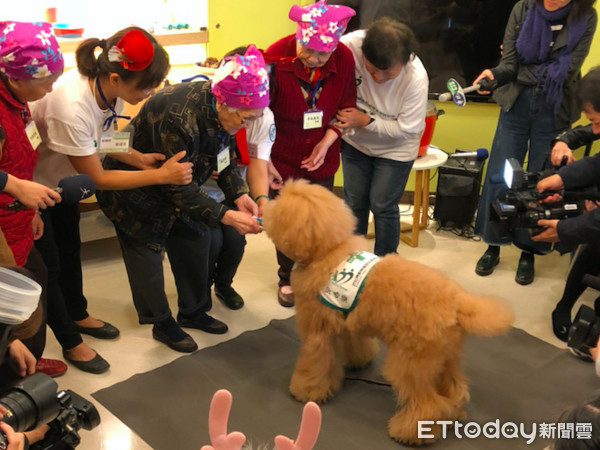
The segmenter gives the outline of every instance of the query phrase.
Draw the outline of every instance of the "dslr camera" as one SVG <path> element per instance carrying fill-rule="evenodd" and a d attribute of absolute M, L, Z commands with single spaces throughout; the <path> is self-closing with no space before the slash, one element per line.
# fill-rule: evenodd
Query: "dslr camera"
<path fill-rule="evenodd" d="M 57 391 L 57 384 L 53 379 L 43 373 L 36 373 L 25 378 L 11 388 L 7 394 L 0 399 L 0 403 L 8 410 L 2 420 L 12 426 L 16 432 L 20 432 L 33 429 L 42 424 L 47 424 L 50 428 L 46 433 L 44 439 L 30 446 L 31 450 L 68 449 L 74 449 L 80 442 L 80 437 L 78 433 L 79 429 L 91 430 L 100 424 L 100 416 L 94 405 L 70 390 Z M 0 430 L 0 450 L 6 449 L 8 444 L 6 437 Z"/>
<path fill-rule="evenodd" d="M 501 236 L 508 237 L 513 230 L 523 228 L 529 229 L 532 235 L 538 234 L 544 229 L 536 224 L 539 219 L 563 219 L 577 216 L 585 211 L 584 199 L 594 197 L 585 192 L 561 192 L 561 200 L 550 203 L 540 203 L 545 198 L 553 192 L 539 193 L 536 188 L 538 181 L 551 175 L 555 171 L 529 172 L 524 171 L 521 165 L 515 158 L 506 159 L 503 174 L 503 181 L 509 189 L 492 203 L 493 210 L 492 219 L 501 224 Z"/>

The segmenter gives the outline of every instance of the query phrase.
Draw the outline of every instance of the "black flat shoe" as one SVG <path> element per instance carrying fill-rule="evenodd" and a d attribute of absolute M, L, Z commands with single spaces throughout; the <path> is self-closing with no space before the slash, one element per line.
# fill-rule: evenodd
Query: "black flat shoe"
<path fill-rule="evenodd" d="M 494 270 L 495 266 L 499 265 L 499 252 L 492 250 L 488 249 L 477 262 L 475 271 L 478 275 L 482 276 L 486 276 L 491 274 Z"/>
<path fill-rule="evenodd" d="M 95 357 L 88 361 L 84 361 L 74 360 L 68 357 L 67 352 L 63 349 L 63 358 L 71 364 L 82 371 L 94 374 L 100 374 L 105 372 L 109 369 L 110 365 L 106 360 L 104 360 L 97 352 Z"/>
<path fill-rule="evenodd" d="M 552 324 L 554 333 L 557 338 L 564 342 L 568 342 L 569 332 L 570 328 L 572 324 L 571 319 L 571 314 L 570 310 L 566 310 L 566 311 L 556 308 L 552 313 Z"/>
<path fill-rule="evenodd" d="M 111 324 L 103 321 L 103 325 L 100 327 L 85 327 L 75 324 L 77 330 L 80 334 L 84 334 L 92 336 L 99 339 L 114 339 L 118 337 L 120 333 L 119 329 L 118 329 Z"/>
<path fill-rule="evenodd" d="M 523 285 L 527 285 L 533 282 L 535 273 L 534 266 L 534 258 L 533 254 L 529 253 L 523 252 L 520 258 L 516 274 L 515 281 L 519 284 Z"/>
<path fill-rule="evenodd" d="M 184 339 L 178 341 L 174 341 L 169 338 L 167 334 L 158 328 L 159 327 L 154 326 L 152 332 L 153 338 L 156 340 L 165 344 L 170 348 L 176 351 L 184 353 L 191 353 L 197 350 L 198 346 L 191 336 L 187 335 Z"/>
<path fill-rule="evenodd" d="M 186 318 L 178 314 L 177 321 L 181 327 L 198 329 L 211 334 L 225 334 L 228 330 L 228 326 L 222 322 L 205 313 L 201 313 L 193 318 Z"/>
<path fill-rule="evenodd" d="M 219 288 L 215 287 L 214 291 L 217 298 L 228 308 L 232 310 L 236 310 L 241 309 L 244 305 L 244 301 L 242 297 L 230 286 L 226 286 Z"/>

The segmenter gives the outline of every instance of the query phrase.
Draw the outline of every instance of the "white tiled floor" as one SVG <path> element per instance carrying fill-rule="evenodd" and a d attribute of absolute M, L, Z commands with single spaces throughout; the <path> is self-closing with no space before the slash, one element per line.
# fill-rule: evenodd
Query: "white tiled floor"
<path fill-rule="evenodd" d="M 107 320 L 121 329 L 121 337 L 114 341 L 103 341 L 84 336 L 85 341 L 111 363 L 110 371 L 101 375 L 90 375 L 71 367 L 65 375 L 57 379 L 60 389 L 70 389 L 95 402 L 102 419 L 102 425 L 90 432 L 83 431 L 81 449 L 146 449 L 150 447 L 107 410 L 92 399 L 91 393 L 133 376 L 161 366 L 181 356 L 164 345 L 152 339 L 150 325 L 140 326 L 137 322 L 124 267 L 117 241 L 113 238 L 83 244 L 84 289 L 90 304 L 89 311 L 96 317 Z M 486 248 L 485 244 L 457 237 L 448 232 L 435 232 L 436 224 L 431 222 L 429 229 L 421 232 L 418 248 L 411 248 L 401 243 L 398 251 L 403 257 L 437 268 L 472 292 L 497 295 L 511 303 L 516 315 L 515 325 L 542 339 L 560 347 L 565 346 L 553 336 L 550 323 L 550 313 L 562 292 L 569 256 L 562 257 L 555 253 L 536 260 L 536 280 L 530 286 L 519 286 L 514 280 L 519 254 L 515 248 L 503 248 L 500 263 L 493 274 L 487 277 L 479 277 L 473 272 L 476 262 Z M 246 306 L 238 311 L 229 311 L 215 299 L 212 314 L 229 325 L 230 332 L 222 336 L 208 335 L 200 331 L 189 330 L 201 348 L 213 345 L 236 336 L 245 331 L 263 327 L 273 318 L 288 318 L 294 311 L 279 306 L 276 300 L 277 279 L 274 249 L 266 234 L 256 236 L 249 236 L 245 256 L 236 278 L 234 286 L 246 300 Z M 176 314 L 176 294 L 168 263 L 165 261 L 166 287 L 172 309 Z M 50 331 L 45 356 L 60 359 L 62 351 Z M 590 304 L 596 296 L 590 291 L 584 294 L 583 300 Z M 204 436 L 198 436 L 198 448 L 208 443 Z M 207 411 L 198 411 L 198 418 L 206 418 Z"/>

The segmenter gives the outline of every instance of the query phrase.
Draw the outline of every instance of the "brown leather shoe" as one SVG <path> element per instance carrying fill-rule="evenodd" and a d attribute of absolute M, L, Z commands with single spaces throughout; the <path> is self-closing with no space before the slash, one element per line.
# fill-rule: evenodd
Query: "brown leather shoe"
<path fill-rule="evenodd" d="M 280 286 L 278 290 L 278 301 L 281 306 L 286 307 L 293 307 L 295 304 L 295 300 L 294 293 L 283 293 Z"/>

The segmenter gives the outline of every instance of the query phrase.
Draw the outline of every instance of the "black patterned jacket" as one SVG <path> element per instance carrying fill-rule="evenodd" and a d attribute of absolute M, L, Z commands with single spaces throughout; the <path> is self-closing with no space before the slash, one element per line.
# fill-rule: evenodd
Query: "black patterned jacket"
<path fill-rule="evenodd" d="M 99 204 L 106 215 L 119 230 L 156 251 L 163 251 L 168 233 L 177 217 L 192 227 L 201 233 L 198 221 L 211 226 L 216 226 L 229 207 L 212 200 L 200 187 L 217 167 L 217 154 L 227 146 L 230 150 L 230 165 L 222 171 L 217 181 L 229 202 L 249 191 L 236 162 L 236 147 L 234 137 L 227 134 L 218 122 L 209 83 L 204 81 L 170 86 L 157 93 L 144 104 L 139 113 L 131 122 L 133 136 L 132 147 L 143 153 L 163 153 L 167 159 L 183 150 L 187 151 L 187 160 L 193 162 L 193 182 L 187 185 L 155 185 L 127 190 L 105 190 L 96 192 Z M 104 169 L 139 170 L 108 157 L 103 162 Z"/>

